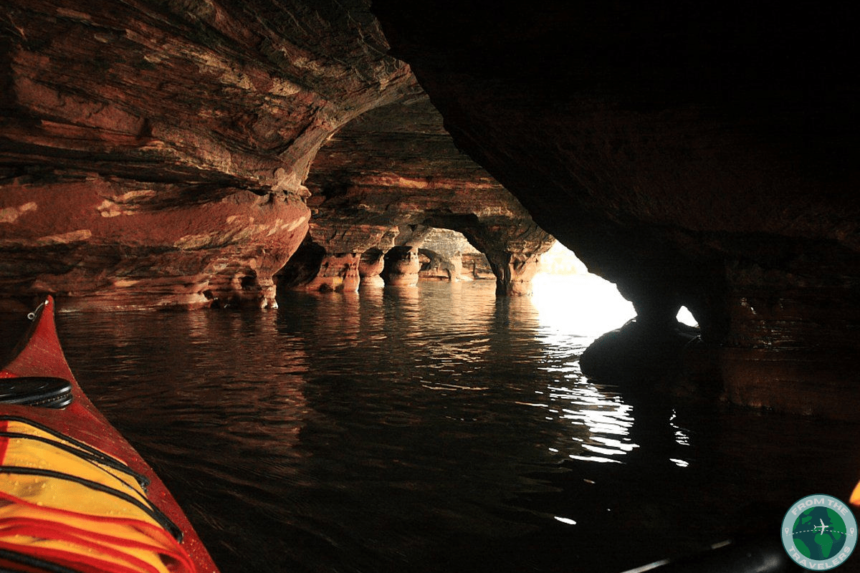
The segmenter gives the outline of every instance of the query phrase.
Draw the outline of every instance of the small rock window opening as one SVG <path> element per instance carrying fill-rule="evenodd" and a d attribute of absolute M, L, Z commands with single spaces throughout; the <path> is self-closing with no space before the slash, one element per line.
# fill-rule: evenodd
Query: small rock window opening
<path fill-rule="evenodd" d="M 692 314 L 686 306 L 682 306 L 679 311 L 676 318 L 678 321 L 689 326 L 698 327 L 698 323 Z"/>
<path fill-rule="evenodd" d="M 421 263 L 421 268 L 419 274 L 421 280 L 447 280 L 452 281 L 495 280 L 495 276 L 485 255 L 472 246 L 463 234 L 455 230 L 438 228 L 431 228 L 423 238 L 419 250 L 419 259 Z"/>

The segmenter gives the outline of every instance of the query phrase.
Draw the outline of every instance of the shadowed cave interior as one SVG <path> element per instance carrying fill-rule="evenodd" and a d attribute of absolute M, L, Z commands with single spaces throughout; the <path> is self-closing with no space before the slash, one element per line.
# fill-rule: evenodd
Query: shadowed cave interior
<path fill-rule="evenodd" d="M 496 298 L 531 296 L 541 260 L 557 241 L 573 251 L 590 272 L 611 282 L 636 311 L 633 320 L 597 338 L 578 361 L 589 380 L 625 384 L 669 398 L 840 422 L 857 422 L 860 307 L 860 145 L 852 20 L 847 8 L 731 2 L 649 4 L 545 1 L 508 7 L 482 1 L 304 0 L 135 1 L 109 5 L 96 0 L 9 0 L 0 11 L 0 298 L 3 310 L 21 312 L 37 294 L 54 294 L 63 312 L 90 311 L 273 309 L 287 293 L 349 293 L 414 286 L 419 281 L 494 280 Z M 698 326 L 676 320 L 684 307 Z"/>

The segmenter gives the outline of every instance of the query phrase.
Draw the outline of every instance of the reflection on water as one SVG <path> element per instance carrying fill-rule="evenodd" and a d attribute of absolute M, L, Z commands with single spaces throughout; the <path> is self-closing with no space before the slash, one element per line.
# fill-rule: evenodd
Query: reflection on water
<path fill-rule="evenodd" d="M 546 420 L 556 419 L 579 430 L 567 440 L 550 450 L 575 460 L 606 463 L 621 463 L 620 457 L 638 446 L 630 438 L 629 431 L 633 422 L 631 406 L 625 403 L 621 394 L 601 388 L 585 380 L 579 369 L 578 354 L 561 357 L 573 348 L 584 349 L 600 334 L 619 327 L 635 316 L 633 306 L 620 295 L 614 285 L 593 275 L 581 274 L 556 276 L 539 274 L 536 278 L 532 301 L 540 326 L 541 338 L 548 354 L 545 369 L 557 382 L 536 393 L 539 397 L 530 406 L 545 408 Z"/>
<path fill-rule="evenodd" d="M 550 306 L 541 298 L 495 299 L 493 283 L 422 283 L 420 287 L 321 295 L 296 293 L 281 298 L 278 312 L 238 311 L 60 315 L 59 328 L 72 368 L 93 400 L 165 478 L 225 573 L 270 571 L 411 572 L 469 571 L 516 572 L 619 571 L 668 556 L 704 548 L 774 512 L 781 519 L 787 505 L 812 492 L 847 497 L 858 470 L 857 428 L 720 407 L 676 402 L 643 388 L 591 383 L 580 374 L 577 356 L 604 327 L 584 318 L 592 292 L 580 280 L 562 289 L 566 296 Z M 616 328 L 627 319 L 606 311 L 607 328 Z"/>

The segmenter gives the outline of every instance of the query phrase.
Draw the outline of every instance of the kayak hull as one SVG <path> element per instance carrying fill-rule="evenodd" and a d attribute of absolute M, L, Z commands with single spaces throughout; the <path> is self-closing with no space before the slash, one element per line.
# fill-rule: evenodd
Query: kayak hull
<path fill-rule="evenodd" d="M 25 418 L 39 424 L 46 426 L 71 438 L 87 444 L 125 463 L 134 471 L 146 477 L 149 481 L 146 494 L 148 500 L 173 522 L 182 532 L 182 548 L 194 564 L 198 573 L 217 573 L 217 568 L 182 510 L 165 485 L 139 454 L 96 408 L 80 388 L 65 358 L 57 335 L 54 317 L 54 300 L 48 296 L 45 302 L 37 312 L 31 314 L 33 322 L 25 337 L 13 353 L 14 357 L 0 371 L 0 386 L 4 379 L 13 379 L 19 377 L 46 377 L 63 379 L 71 384 L 72 402 L 62 409 L 6 404 L 0 403 L 0 416 Z"/>

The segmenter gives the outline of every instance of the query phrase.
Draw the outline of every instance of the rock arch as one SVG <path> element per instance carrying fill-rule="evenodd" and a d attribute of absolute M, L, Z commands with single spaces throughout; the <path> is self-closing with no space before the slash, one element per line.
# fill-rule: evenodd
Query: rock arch
<path fill-rule="evenodd" d="M 300 245 L 309 219 L 304 181 L 317 150 L 335 130 L 370 108 L 399 99 L 416 88 L 408 66 L 386 54 L 388 44 L 364 1 L 344 0 L 335 9 L 303 4 L 255 6 L 247 3 L 217 2 L 190 8 L 186 1 L 114 5 L 84 0 L 68 11 L 50 2 L 9 1 L 2 7 L 7 24 L 0 33 L 0 118 L 3 124 L 0 164 L 0 255 L 7 264 L 0 272 L 0 298 L 48 292 L 64 296 L 66 308 L 118 309 L 170 306 L 201 307 L 217 301 L 265 306 L 274 302 L 273 276 Z"/>
<path fill-rule="evenodd" d="M 384 253 L 395 247 L 421 246 L 422 236 L 432 228 L 449 229 L 463 233 L 475 247 L 486 255 L 497 278 L 497 292 L 504 295 L 530 294 L 530 278 L 541 253 L 549 249 L 554 240 L 534 223 L 525 209 L 496 181 L 454 147 L 441 122 L 441 118 L 425 95 L 417 95 L 409 99 L 369 111 L 333 135 L 317 155 L 306 183 L 312 194 L 307 203 L 313 211 L 307 240 L 322 247 L 330 257 L 339 258 L 352 253 L 358 258 L 367 251 Z"/>

